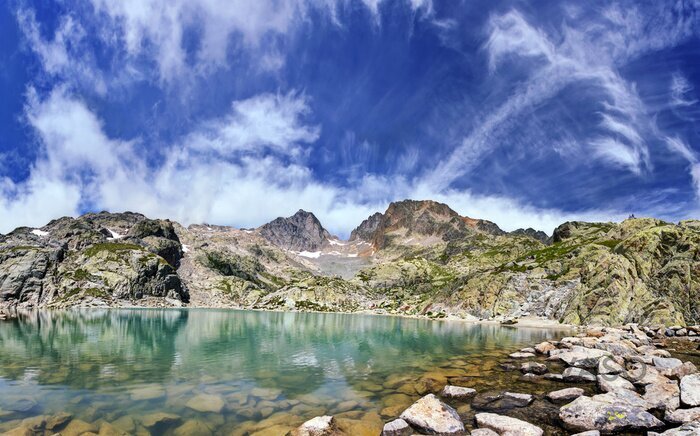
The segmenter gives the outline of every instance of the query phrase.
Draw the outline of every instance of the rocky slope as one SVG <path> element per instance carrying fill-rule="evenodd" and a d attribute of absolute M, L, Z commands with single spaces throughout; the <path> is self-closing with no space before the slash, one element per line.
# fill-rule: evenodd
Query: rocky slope
<path fill-rule="evenodd" d="M 329 234 L 312 213 L 300 211 L 290 218 L 281 218 L 252 231 L 219 226 L 193 225 L 186 228 L 174 222 L 148 219 L 139 214 L 89 214 L 77 219 L 61 218 L 40 229 L 20 228 L 0 239 L 0 306 L 40 306 L 154 304 L 233 307 L 288 310 L 367 311 L 434 317 L 478 318 L 540 316 L 576 324 L 692 324 L 700 322 L 700 221 L 686 221 L 676 224 L 653 219 L 630 219 L 618 224 L 573 222 L 561 224 L 551 237 L 530 229 L 506 233 L 491 222 L 462 217 L 446 205 L 430 201 L 404 201 L 391 204 L 385 212 L 372 215 L 354 230 L 349 241 L 340 241 Z"/>

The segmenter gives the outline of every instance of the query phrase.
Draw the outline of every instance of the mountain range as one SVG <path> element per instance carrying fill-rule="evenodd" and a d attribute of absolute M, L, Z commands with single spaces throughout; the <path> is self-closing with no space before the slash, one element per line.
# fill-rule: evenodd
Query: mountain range
<path fill-rule="evenodd" d="M 148 218 L 138 213 L 90 213 L 77 218 L 61 217 L 40 228 L 21 227 L 0 238 L 0 308 L 58 308 L 76 306 L 148 306 L 227 307 L 276 310 L 368 312 L 444 318 L 481 319 L 499 317 L 539 316 L 574 324 L 621 324 L 631 322 L 660 325 L 700 323 L 700 220 L 671 223 L 651 218 L 631 218 L 619 223 L 565 222 L 550 235 L 530 228 L 506 233 L 493 222 L 461 216 L 447 205 L 432 201 L 406 200 L 390 204 L 385 212 L 372 215 L 353 230 L 347 242 L 330 234 L 312 213 L 301 210 L 290 217 L 276 219 L 254 230 L 202 224 L 185 227 L 173 221 Z"/>

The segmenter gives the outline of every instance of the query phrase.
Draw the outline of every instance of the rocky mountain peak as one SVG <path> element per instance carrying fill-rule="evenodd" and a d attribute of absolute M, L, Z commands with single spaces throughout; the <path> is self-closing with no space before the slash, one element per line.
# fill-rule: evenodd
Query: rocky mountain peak
<path fill-rule="evenodd" d="M 515 236 L 527 236 L 546 244 L 550 242 L 550 238 L 545 232 L 531 228 L 524 229 L 520 228 L 509 233 Z"/>
<path fill-rule="evenodd" d="M 300 209 L 293 216 L 285 218 L 280 217 L 262 226 L 259 230 L 261 235 L 271 243 L 281 248 L 294 251 L 310 251 L 312 252 L 320 250 L 332 236 L 323 227 L 319 220 L 311 213 Z"/>

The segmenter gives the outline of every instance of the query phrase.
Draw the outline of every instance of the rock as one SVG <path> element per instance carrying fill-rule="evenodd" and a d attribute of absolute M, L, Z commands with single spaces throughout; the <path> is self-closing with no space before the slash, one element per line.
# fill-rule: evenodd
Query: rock
<path fill-rule="evenodd" d="M 595 382 L 597 378 L 593 374 L 585 370 L 580 368 L 571 367 L 564 370 L 562 377 L 563 381 L 568 382 L 573 382 L 577 383 L 584 382 Z"/>
<path fill-rule="evenodd" d="M 420 395 L 424 395 L 430 393 L 437 393 L 441 391 L 447 383 L 447 378 L 440 374 L 432 374 L 421 377 L 416 383 L 414 387 L 416 392 Z"/>
<path fill-rule="evenodd" d="M 597 378 L 600 389 L 604 392 L 610 392 L 615 391 L 621 389 L 626 389 L 631 391 L 635 391 L 634 385 L 630 382 L 622 377 L 618 375 L 598 375 Z"/>
<path fill-rule="evenodd" d="M 287 218 L 280 217 L 261 227 L 260 232 L 261 236 L 269 241 L 273 244 L 286 250 L 290 250 L 300 252 L 304 251 L 313 252 L 317 251 L 331 239 L 331 235 L 325 230 L 317 218 L 312 213 L 300 210 L 292 216 Z"/>
<path fill-rule="evenodd" d="M 525 407 L 534 401 L 534 397 L 532 395 L 520 393 L 505 392 L 503 396 L 504 400 L 509 404 L 511 404 L 516 407 Z"/>
<path fill-rule="evenodd" d="M 678 367 L 684 363 L 682 361 L 676 358 L 654 357 L 652 361 L 654 366 L 660 371 L 671 370 Z"/>
<path fill-rule="evenodd" d="M 548 355 L 551 351 L 556 349 L 556 346 L 549 342 L 543 342 L 538 344 L 534 347 L 537 353 L 541 354 Z"/>
<path fill-rule="evenodd" d="M 152 385 L 148 386 L 142 387 L 134 389 L 130 393 L 131 399 L 135 401 L 148 400 L 159 398 L 165 395 L 165 390 L 161 386 L 157 385 Z"/>
<path fill-rule="evenodd" d="M 520 352 L 526 353 L 535 354 L 536 352 L 535 348 L 531 347 L 527 347 L 520 350 Z"/>
<path fill-rule="evenodd" d="M 33 417 L 22 420 L 22 427 L 26 427 L 33 431 L 38 433 L 44 431 L 42 430 L 46 427 L 47 417 L 43 415 Z"/>
<path fill-rule="evenodd" d="M 525 373 L 525 374 L 529 373 L 541 375 L 546 373 L 548 369 L 546 365 L 536 362 L 528 362 L 522 364 L 520 368 L 521 372 Z"/>
<path fill-rule="evenodd" d="M 570 403 L 560 408 L 559 416 L 568 429 L 577 431 L 598 430 L 606 433 L 624 431 L 639 431 L 651 429 L 663 426 L 663 423 L 638 405 L 632 405 L 611 394 L 605 394 L 592 397 L 582 396 Z"/>
<path fill-rule="evenodd" d="M 551 392 L 547 394 L 547 398 L 553 402 L 562 401 L 570 401 L 579 397 L 584 394 L 584 390 L 580 388 L 567 388 Z"/>
<path fill-rule="evenodd" d="M 65 425 L 72 419 L 73 415 L 65 412 L 62 412 L 55 414 L 48 418 L 46 424 L 46 428 L 49 430 L 53 430 L 58 429 Z"/>
<path fill-rule="evenodd" d="M 31 398 L 10 398 L 4 406 L 5 410 L 9 411 L 22 413 L 26 413 L 30 411 L 37 406 L 37 402 Z"/>
<path fill-rule="evenodd" d="M 499 434 L 492 430 L 487 428 L 483 428 L 479 429 L 474 429 L 470 432 L 471 436 L 499 436 Z"/>
<path fill-rule="evenodd" d="M 590 430 L 592 431 L 580 432 L 582 433 L 577 433 L 571 436 L 600 436 L 600 432 L 597 430 Z"/>
<path fill-rule="evenodd" d="M 544 375 L 544 377 L 545 379 L 555 381 L 563 381 L 563 376 L 562 374 L 548 373 Z"/>
<path fill-rule="evenodd" d="M 215 413 L 220 413 L 225 405 L 224 399 L 221 396 L 209 394 L 199 394 L 187 401 L 185 406 L 196 411 L 206 413 L 206 412 Z"/>
<path fill-rule="evenodd" d="M 680 329 L 676 331 L 676 336 L 687 336 L 688 334 L 688 333 L 687 329 L 683 328 Z"/>
<path fill-rule="evenodd" d="M 209 436 L 213 434 L 213 430 L 206 422 L 199 420 L 194 419 L 186 421 L 183 425 L 177 427 L 174 431 L 174 436 Z"/>
<path fill-rule="evenodd" d="M 700 406 L 700 374 L 694 374 L 690 375 L 687 375 L 681 379 L 680 386 L 680 398 L 682 403 L 688 406 L 693 407 Z"/>
<path fill-rule="evenodd" d="M 429 394 L 417 401 L 402 413 L 400 418 L 423 432 L 443 434 L 460 434 L 466 430 L 458 414 L 454 409 L 440 401 L 435 395 Z"/>
<path fill-rule="evenodd" d="M 580 346 L 573 346 L 571 350 L 557 355 L 558 358 L 568 364 L 568 365 L 583 368 L 596 368 L 600 359 L 603 357 L 610 357 L 612 353 L 603 350 L 587 348 Z"/>
<path fill-rule="evenodd" d="M 666 431 L 662 433 L 649 432 L 647 436 L 695 436 L 700 435 L 700 422 L 691 422 L 675 429 L 671 429 Z"/>
<path fill-rule="evenodd" d="M 536 426 L 521 420 L 514 418 L 491 413 L 479 413 L 475 415 L 475 417 L 478 427 L 491 429 L 499 434 L 504 435 L 533 436 L 540 436 L 544 434 L 543 430 Z"/>
<path fill-rule="evenodd" d="M 169 413 L 158 412 L 146 415 L 141 418 L 141 424 L 148 429 L 152 431 L 156 430 L 161 431 L 165 428 L 179 424 L 181 422 L 181 418 L 177 415 Z"/>
<path fill-rule="evenodd" d="M 443 388 L 439 395 L 445 398 L 459 399 L 461 400 L 469 398 L 475 395 L 476 391 L 475 389 L 457 386 L 448 385 Z"/>
<path fill-rule="evenodd" d="M 301 426 L 290 432 L 290 436 L 338 436 L 344 434 L 339 429 L 336 421 L 333 416 L 320 416 L 311 419 L 305 422 Z"/>
<path fill-rule="evenodd" d="M 535 357 L 535 353 L 521 352 L 510 353 L 509 357 L 514 358 L 520 359 L 525 358 L 531 358 Z"/>
<path fill-rule="evenodd" d="M 34 436 L 35 432 L 28 428 L 23 426 L 20 426 L 8 431 L 3 433 L 3 436 Z"/>
<path fill-rule="evenodd" d="M 413 431 L 407 422 L 402 419 L 396 419 L 384 425 L 381 436 L 409 436 L 413 434 Z"/>
<path fill-rule="evenodd" d="M 60 431 L 61 436 L 80 436 L 86 433 L 90 433 L 97 434 L 99 430 L 95 424 L 90 423 L 77 419 L 73 419 L 64 429 Z"/>
<path fill-rule="evenodd" d="M 688 423 L 694 421 L 700 421 L 700 406 L 695 408 L 687 409 L 668 410 L 665 412 L 664 419 L 665 421 L 676 424 L 684 423 Z"/>
<path fill-rule="evenodd" d="M 598 374 L 601 375 L 619 374 L 625 371 L 623 367 L 612 359 L 613 358 L 605 357 L 599 360 L 598 367 Z"/>
<path fill-rule="evenodd" d="M 112 425 L 106 422 L 102 422 L 99 429 L 98 436 L 125 436 L 129 433 L 127 433 L 118 429 Z"/>
<path fill-rule="evenodd" d="M 658 381 L 645 386 L 645 391 L 643 398 L 649 405 L 649 409 L 654 409 L 670 411 L 680 407 L 680 389 L 677 381 L 659 377 L 661 378 Z"/>

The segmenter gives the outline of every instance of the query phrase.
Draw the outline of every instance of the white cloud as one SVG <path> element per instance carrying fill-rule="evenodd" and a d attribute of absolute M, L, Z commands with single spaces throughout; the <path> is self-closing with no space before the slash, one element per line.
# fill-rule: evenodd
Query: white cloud
<path fill-rule="evenodd" d="M 679 72 L 675 72 L 672 77 L 670 88 L 671 102 L 672 106 L 681 107 L 685 107 L 694 105 L 699 101 L 697 100 L 688 95 L 693 91 L 694 87 L 690 83 L 684 75 Z"/>
<path fill-rule="evenodd" d="M 665 141 L 670 150 L 682 157 L 689 163 L 689 170 L 696 198 L 700 202 L 700 159 L 695 151 L 692 150 L 690 146 L 678 137 L 665 137 Z"/>

